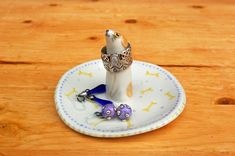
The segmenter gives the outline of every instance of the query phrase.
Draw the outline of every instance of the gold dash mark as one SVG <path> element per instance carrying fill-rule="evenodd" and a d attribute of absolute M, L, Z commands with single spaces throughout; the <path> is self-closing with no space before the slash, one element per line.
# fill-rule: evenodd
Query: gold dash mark
<path fill-rule="evenodd" d="M 139 92 L 143 95 L 148 92 L 152 92 L 155 91 L 151 88 L 146 88 L 148 89 L 144 89 Z"/>
<path fill-rule="evenodd" d="M 166 92 L 165 94 L 169 99 L 170 100 L 174 99 L 176 97 L 169 92 Z"/>
<path fill-rule="evenodd" d="M 93 105 L 95 109 L 98 109 L 99 107 L 100 106 L 93 101 L 88 99 L 86 100 Z"/>
<path fill-rule="evenodd" d="M 142 110 L 146 112 L 149 112 L 152 107 L 154 107 L 152 106 L 158 103 L 155 101 L 153 101 L 144 108 Z"/>
<path fill-rule="evenodd" d="M 78 73 L 78 75 L 83 75 L 91 78 L 93 75 L 91 72 L 87 72 L 83 71 L 80 70 Z"/>
<path fill-rule="evenodd" d="M 126 121 L 128 129 L 129 128 L 133 127 L 132 126 L 131 120 L 130 119 Z"/>
<path fill-rule="evenodd" d="M 99 124 L 105 121 L 105 119 L 103 119 L 98 121 L 94 123 L 91 124 L 95 127 L 99 125 Z"/>
<path fill-rule="evenodd" d="M 74 94 L 74 93 L 78 93 L 77 92 L 76 88 L 72 88 L 72 90 L 65 94 L 67 97 L 68 97 Z"/>
<path fill-rule="evenodd" d="M 148 71 L 146 71 L 146 76 L 152 76 L 159 77 L 159 73 L 155 72 L 157 73 L 152 73 Z"/>
<path fill-rule="evenodd" d="M 133 95 L 132 88 L 132 83 L 130 82 L 127 88 L 126 93 L 128 97 L 131 97 Z"/>

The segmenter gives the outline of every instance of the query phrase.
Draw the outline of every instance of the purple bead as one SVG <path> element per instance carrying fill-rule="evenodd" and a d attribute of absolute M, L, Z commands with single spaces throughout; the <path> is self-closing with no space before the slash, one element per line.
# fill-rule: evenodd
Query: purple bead
<path fill-rule="evenodd" d="M 109 120 L 115 117 L 116 115 L 116 109 L 114 105 L 112 104 L 106 104 L 106 105 L 102 107 L 102 112 L 101 110 L 102 117 Z"/>
<path fill-rule="evenodd" d="M 132 109 L 126 104 L 121 104 L 117 109 L 116 113 L 119 119 L 122 120 L 127 120 L 131 117 L 132 113 Z"/>

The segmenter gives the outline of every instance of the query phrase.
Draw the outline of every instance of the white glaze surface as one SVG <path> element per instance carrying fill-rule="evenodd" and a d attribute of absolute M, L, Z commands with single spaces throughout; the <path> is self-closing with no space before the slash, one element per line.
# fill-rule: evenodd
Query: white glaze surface
<path fill-rule="evenodd" d="M 132 74 L 137 76 L 133 76 L 133 98 L 126 103 L 133 108 L 133 114 L 128 122 L 122 122 L 119 120 L 115 119 L 108 121 L 98 118 L 94 114 L 94 112 L 102 110 L 97 104 L 87 101 L 83 103 L 79 103 L 76 99 L 76 95 L 87 88 L 93 88 L 100 84 L 105 83 L 105 73 L 106 71 L 101 60 L 95 60 L 77 66 L 65 73 L 60 80 L 56 88 L 55 97 L 56 108 L 59 115 L 66 125 L 78 132 L 88 135 L 99 137 L 120 137 L 134 135 L 154 130 L 159 128 L 173 121 L 183 110 L 186 100 L 184 91 L 181 85 L 173 75 L 161 67 L 149 63 L 138 61 L 134 61 L 132 67 Z M 105 99 L 105 94 L 101 94 L 96 96 Z M 122 103 L 114 103 L 117 106 Z"/>

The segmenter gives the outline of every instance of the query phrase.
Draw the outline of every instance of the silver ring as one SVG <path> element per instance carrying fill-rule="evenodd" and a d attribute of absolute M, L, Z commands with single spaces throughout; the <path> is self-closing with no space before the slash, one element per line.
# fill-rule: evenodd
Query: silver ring
<path fill-rule="evenodd" d="M 126 69 L 131 65 L 133 61 L 131 53 L 131 46 L 129 42 L 128 45 L 126 49 L 119 54 L 107 54 L 106 46 L 101 49 L 101 58 L 103 62 L 105 69 L 109 71 L 110 72 L 118 72 L 122 71 Z"/>

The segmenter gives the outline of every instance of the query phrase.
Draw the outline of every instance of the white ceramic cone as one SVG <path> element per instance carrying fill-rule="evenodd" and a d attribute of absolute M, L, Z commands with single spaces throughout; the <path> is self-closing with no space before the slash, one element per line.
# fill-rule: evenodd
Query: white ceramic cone
<path fill-rule="evenodd" d="M 128 67 L 128 68 L 122 71 L 118 72 L 111 72 L 107 71 L 106 74 L 106 84 L 107 88 L 106 96 L 111 99 L 118 102 L 128 101 L 132 95 L 132 85 L 131 70 L 131 66 Z M 106 49 L 108 54 L 114 54 L 114 53 L 118 54 L 122 53 L 123 49 L 124 51 L 128 45 L 128 43 L 125 38 L 121 34 L 111 30 L 106 30 L 105 36 L 106 38 Z"/>

